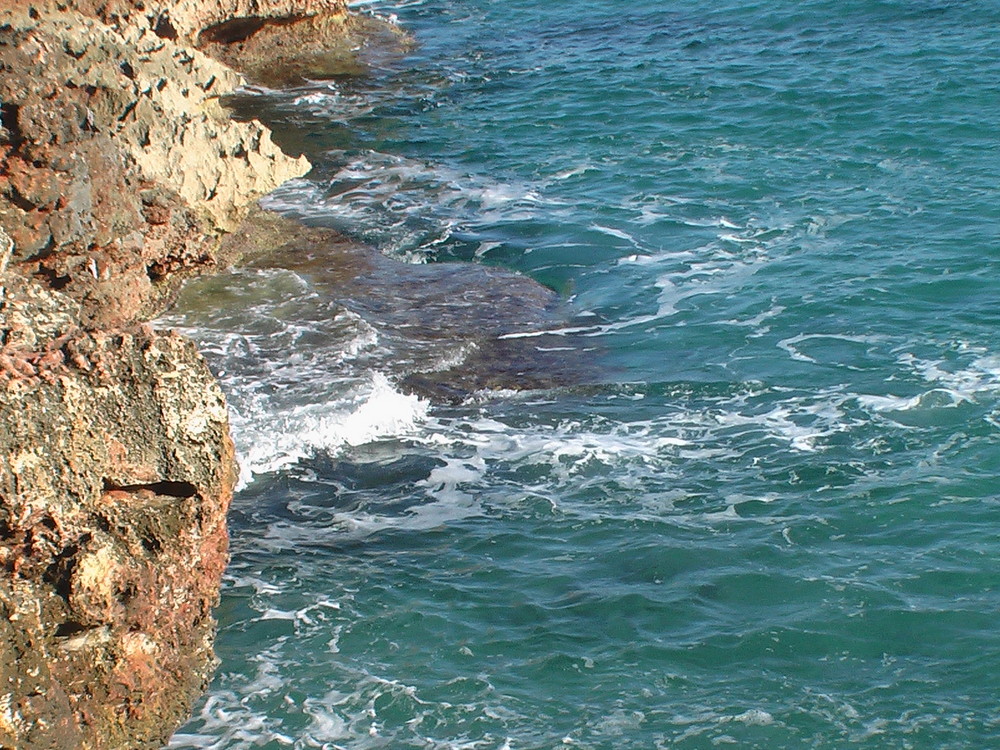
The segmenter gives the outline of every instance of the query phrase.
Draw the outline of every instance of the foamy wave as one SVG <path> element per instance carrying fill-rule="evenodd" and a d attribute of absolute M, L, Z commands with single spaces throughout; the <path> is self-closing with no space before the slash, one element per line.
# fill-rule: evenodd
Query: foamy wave
<path fill-rule="evenodd" d="M 675 250 L 652 250 L 635 234 L 619 228 L 593 224 L 591 230 L 621 240 L 629 246 L 620 248 L 627 253 L 616 261 L 623 274 L 634 274 L 640 277 L 634 284 L 646 286 L 655 297 L 653 310 L 580 331 L 590 335 L 600 335 L 676 318 L 684 312 L 686 300 L 712 295 L 733 295 L 766 263 L 772 259 L 772 246 L 787 239 L 788 226 L 764 227 L 752 221 L 739 225 L 724 217 L 704 221 L 688 220 L 663 215 L 659 218 L 696 226 L 715 229 L 715 239 L 700 246 Z M 731 320 L 731 324 L 745 324 L 747 321 Z M 581 295 L 580 302 L 585 304 L 587 300 Z"/>
<path fill-rule="evenodd" d="M 825 353 L 830 349 L 830 343 L 843 344 L 855 344 L 864 349 L 884 342 L 884 338 L 879 336 L 817 333 L 802 333 L 783 339 L 777 343 L 778 347 L 787 352 L 792 360 L 817 364 L 821 361 L 813 356 L 803 351 L 803 344 L 810 345 L 814 342 L 820 342 L 818 348 L 820 352 Z M 829 362 L 827 364 L 853 369 L 859 369 L 847 362 L 841 361 Z"/>
<path fill-rule="evenodd" d="M 346 232 L 360 232 L 364 240 L 384 251 L 412 262 L 421 262 L 432 256 L 458 231 L 463 231 L 473 223 L 530 218 L 552 202 L 543 200 L 538 186 L 525 182 L 500 182 L 440 165 L 400 156 L 370 151 L 361 156 L 347 160 L 325 184 L 304 180 L 291 180 L 261 202 L 267 208 L 309 220 L 332 222 Z M 327 100 L 302 99 L 305 106 L 327 106 Z"/>
<path fill-rule="evenodd" d="M 863 394 L 858 396 L 858 401 L 864 408 L 894 420 L 893 414 L 927 413 L 944 409 L 952 410 L 965 404 L 977 404 L 988 403 L 1000 394 L 1000 356 L 993 355 L 984 348 L 961 343 L 951 349 L 950 356 L 933 359 L 919 357 L 912 353 L 906 352 L 897 357 L 897 361 L 911 377 L 915 376 L 930 387 L 912 395 L 880 394 Z"/>
<path fill-rule="evenodd" d="M 609 419 L 567 420 L 552 424 L 543 419 L 522 425 L 515 414 L 490 416 L 488 403 L 476 419 L 451 420 L 439 416 L 429 418 L 424 428 L 409 439 L 433 451 L 445 463 L 419 484 L 428 499 L 452 510 L 477 511 L 484 495 L 494 497 L 510 471 L 513 495 L 543 498 L 563 512 L 589 514 L 607 512 L 590 501 L 577 508 L 571 498 L 579 493 L 603 488 L 613 476 L 617 494 L 625 493 L 654 516 L 674 516 L 679 523 L 712 523 L 738 519 L 735 500 L 720 514 L 703 513 L 689 518 L 675 510 L 677 480 L 693 467 L 725 457 L 735 460 L 763 444 L 782 445 L 792 453 L 809 454 L 826 451 L 832 438 L 863 425 L 853 395 L 832 389 L 818 393 L 788 393 L 778 402 L 765 407 L 778 394 L 770 388 L 718 398 L 672 403 L 661 417 L 624 423 Z M 511 394 L 506 398 L 532 413 L 539 408 L 525 402 L 523 396 Z"/>
<path fill-rule="evenodd" d="M 346 446 L 357 446 L 391 436 L 399 436 L 412 432 L 426 416 L 430 403 L 415 396 L 403 394 L 395 389 L 384 375 L 373 371 L 369 383 L 359 388 L 348 397 L 335 403 L 313 403 L 292 407 L 276 413 L 272 410 L 274 405 L 265 398 L 258 398 L 242 410 L 233 409 L 232 419 L 241 469 L 240 487 L 246 486 L 256 475 L 282 470 L 320 451 L 334 453 Z"/>
<path fill-rule="evenodd" d="M 957 354 L 972 358 L 966 365 L 954 364 L 942 359 L 936 360 L 922 359 L 911 354 L 905 354 L 900 357 L 900 362 L 909 367 L 926 381 L 938 384 L 959 398 L 965 400 L 974 400 L 978 395 L 1000 391 L 1000 356 L 990 354 L 986 349 L 959 343 Z"/>
<path fill-rule="evenodd" d="M 231 307 L 194 306 L 184 320 L 166 315 L 159 322 L 178 326 L 198 341 L 227 395 L 241 472 L 239 488 L 246 486 L 256 475 L 279 471 L 319 452 L 335 453 L 340 449 L 410 432 L 427 415 L 428 402 L 398 392 L 371 359 L 380 342 L 378 331 L 358 314 L 344 308 L 304 278 L 288 270 L 244 270 L 192 283 L 183 293 L 191 300 L 234 298 Z"/>

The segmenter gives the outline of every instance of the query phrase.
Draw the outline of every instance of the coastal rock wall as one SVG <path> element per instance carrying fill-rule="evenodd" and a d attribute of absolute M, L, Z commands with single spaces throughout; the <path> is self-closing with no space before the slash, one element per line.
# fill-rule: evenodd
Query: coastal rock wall
<path fill-rule="evenodd" d="M 375 27 L 360 16 L 349 14 L 345 0 L 183 0 L 177 3 L 160 0 L 75 0 L 74 6 L 82 12 L 100 19 L 116 30 L 142 29 L 180 45 L 198 48 L 261 83 L 276 85 L 312 72 L 327 73 L 341 70 L 347 65 L 360 38 Z"/>
<path fill-rule="evenodd" d="M 236 476 L 223 396 L 193 345 L 179 336 L 143 330 L 127 333 L 77 333 L 39 358 L 19 362 L 20 377 L 6 377 L 0 407 L 0 453 L 6 458 L 0 472 L 0 527 L 2 531 L 0 593 L 0 746 L 11 748 L 140 748 L 161 746 L 189 711 L 192 702 L 206 686 L 213 668 L 214 606 L 227 556 L 225 516 Z"/>
<path fill-rule="evenodd" d="M 283 155 L 260 122 L 235 122 L 226 115 L 218 100 L 243 82 L 240 74 L 194 47 L 206 29 L 215 29 L 206 47 L 248 42 L 218 33 L 230 19 L 265 18 L 290 24 L 343 14 L 342 2 L 185 0 L 177 3 L 112 0 L 13 0 L 0 8 L 0 748 L 151 748 L 161 746 L 186 715 L 214 669 L 212 614 L 227 553 L 225 518 L 236 475 L 223 395 L 193 344 L 175 334 L 155 332 L 142 322 L 161 311 L 184 279 L 219 266 L 219 239 L 239 223 L 256 197 L 310 168 L 306 161 Z"/>
<path fill-rule="evenodd" d="M 347 17 L 346 0 L 213 0 L 180 0 L 176 2 L 165 0 L 75 0 L 74 7 L 86 14 L 93 16 L 114 27 L 139 27 L 151 29 L 158 35 L 183 45 L 196 46 L 202 41 L 203 34 L 209 37 L 222 37 L 228 34 L 245 37 L 267 23 L 290 23 L 307 18 L 332 15 Z"/>
<path fill-rule="evenodd" d="M 268 131 L 258 122 L 236 123 L 220 108 L 219 99 L 242 82 L 236 73 L 198 51 L 164 40 L 145 28 L 127 28 L 124 34 L 75 11 L 42 14 L 23 9 L 3 13 L 0 45 L 0 222 L 16 244 L 12 265 L 81 301 L 84 324 L 116 325 L 155 313 L 182 276 L 212 268 L 219 235 L 237 226 L 251 200 L 308 169 L 306 160 L 286 157 L 271 141 Z"/>

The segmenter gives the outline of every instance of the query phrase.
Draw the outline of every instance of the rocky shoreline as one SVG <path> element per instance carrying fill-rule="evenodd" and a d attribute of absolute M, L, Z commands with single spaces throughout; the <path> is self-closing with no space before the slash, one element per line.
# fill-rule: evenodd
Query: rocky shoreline
<path fill-rule="evenodd" d="M 239 227 L 259 196 L 309 169 L 308 161 L 281 153 L 264 124 L 231 119 L 218 100 L 250 76 L 269 83 L 343 65 L 367 30 L 339 0 L 51 0 L 17 0 L 0 11 L 0 425 L 0 562 L 0 748 L 149 748 L 163 746 L 203 690 L 214 668 L 212 611 L 227 558 L 226 513 L 237 477 L 223 394 L 192 343 L 175 334 L 155 331 L 145 322 L 163 310 L 185 279 L 220 268 L 231 261 L 220 240 Z"/>

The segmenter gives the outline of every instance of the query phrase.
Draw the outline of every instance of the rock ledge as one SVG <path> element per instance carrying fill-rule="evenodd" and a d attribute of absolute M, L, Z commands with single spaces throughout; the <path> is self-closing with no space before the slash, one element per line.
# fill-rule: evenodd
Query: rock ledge
<path fill-rule="evenodd" d="M 0 748 L 152 748 L 162 746 L 187 714 L 214 670 L 212 611 L 227 558 L 226 516 L 236 476 L 224 397 L 194 345 L 176 334 L 153 331 L 144 321 L 161 311 L 184 279 L 220 266 L 219 239 L 238 225 L 257 197 L 310 168 L 306 160 L 282 154 L 261 122 L 234 122 L 218 100 L 244 82 L 234 65 L 250 69 L 272 48 L 292 64 L 291 37 L 301 37 L 310 56 L 353 27 L 342 0 L 38 0 L 13 0 L 0 9 L 0 601 Z"/>

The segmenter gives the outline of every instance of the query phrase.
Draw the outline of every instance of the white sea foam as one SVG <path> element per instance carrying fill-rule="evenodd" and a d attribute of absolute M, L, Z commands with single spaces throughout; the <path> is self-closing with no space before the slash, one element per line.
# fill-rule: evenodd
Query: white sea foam
<path fill-rule="evenodd" d="M 910 410 L 919 407 L 924 399 L 924 393 L 916 396 L 908 397 L 863 395 L 858 396 L 858 402 L 864 407 L 874 411 L 882 413 L 889 412 L 901 412 Z"/>
<path fill-rule="evenodd" d="M 858 344 L 875 345 L 884 342 L 884 337 L 864 335 L 813 333 L 801 333 L 794 336 L 783 339 L 778 342 L 777 346 L 788 353 L 793 360 L 818 364 L 819 360 L 801 351 L 800 345 L 807 342 L 820 341 L 839 341 Z M 857 367 L 845 362 L 829 361 L 825 363 L 851 369 L 857 369 Z M 821 347 L 822 350 L 829 347 Z"/>
<path fill-rule="evenodd" d="M 551 179 L 559 181 L 565 180 L 597 169 L 591 163 L 583 163 L 561 171 L 553 175 Z"/>
<path fill-rule="evenodd" d="M 817 441 L 845 430 L 850 426 L 841 407 L 846 399 L 842 395 L 828 399 L 821 399 L 811 403 L 803 400 L 795 400 L 779 403 L 765 413 L 741 412 L 737 410 L 723 411 L 714 416 L 721 426 L 755 430 L 762 428 L 767 434 L 787 443 L 792 449 L 802 452 L 815 452 L 818 448 Z"/>
<path fill-rule="evenodd" d="M 745 282 L 767 258 L 758 246 L 754 245 L 754 251 L 742 256 L 723 252 L 707 260 L 696 260 L 710 254 L 717 246 L 699 248 L 702 252 L 661 253 L 653 255 L 629 255 L 617 261 L 617 265 L 632 265 L 642 268 L 644 273 L 666 264 L 680 267 L 656 276 L 650 286 L 657 291 L 655 312 L 636 315 L 609 323 L 590 326 L 572 326 L 553 329 L 517 332 L 499 337 L 505 339 L 524 338 L 548 335 L 568 335 L 599 336 L 673 318 L 681 312 L 681 302 L 700 296 L 730 294 Z"/>
<path fill-rule="evenodd" d="M 754 336 L 760 336 L 770 331 L 770 326 L 765 324 L 765 322 L 778 316 L 786 310 L 785 306 L 774 304 L 768 309 L 755 316 L 743 320 L 737 319 L 729 319 L 720 322 L 730 325 L 737 326 L 745 326 L 755 329 Z"/>
<path fill-rule="evenodd" d="M 324 184 L 307 180 L 292 180 L 261 201 L 265 207 L 304 218 L 334 222 L 361 235 L 382 250 L 412 262 L 423 262 L 455 233 L 479 222 L 531 219 L 555 203 L 542 197 L 540 184 L 523 181 L 500 181 L 437 164 L 401 156 L 369 151 L 359 157 L 348 158 L 334 175 Z"/>
<path fill-rule="evenodd" d="M 432 442 L 437 446 L 474 447 L 477 455 L 474 464 L 466 463 L 465 468 L 477 467 L 477 475 L 464 474 L 465 481 L 482 475 L 486 466 L 501 460 L 514 465 L 546 465 L 555 478 L 565 479 L 600 465 L 610 467 L 629 461 L 647 464 L 662 463 L 665 453 L 689 445 L 688 441 L 675 435 L 657 435 L 651 423 L 624 425 L 607 424 L 604 430 L 588 428 L 577 422 L 565 422 L 555 427 L 540 425 L 513 429 L 508 425 L 495 419 L 484 417 L 470 423 L 464 422 L 460 429 L 438 422 Z"/>
<path fill-rule="evenodd" d="M 338 107 L 342 118 L 345 104 L 344 97 L 336 83 L 331 81 L 322 83 L 322 90 L 314 90 L 294 97 L 291 101 L 291 106 L 305 109 L 313 114 L 330 114 Z"/>
<path fill-rule="evenodd" d="M 655 279 L 654 286 L 658 291 L 656 299 L 657 308 L 654 313 L 642 315 L 602 326 L 600 332 L 611 332 L 672 318 L 681 312 L 681 303 L 688 299 L 708 295 L 730 294 L 752 275 L 763 258 L 728 258 L 724 257 L 702 262 L 687 262 L 682 269 L 661 274 Z"/>
<path fill-rule="evenodd" d="M 936 359 L 921 358 L 907 351 L 899 355 L 897 361 L 907 373 L 916 376 L 930 387 L 914 395 L 878 394 L 858 394 L 857 399 L 862 408 L 894 420 L 903 414 L 941 409 L 952 409 L 962 405 L 994 400 L 1000 393 L 1000 357 L 990 353 L 984 348 L 960 344 L 954 347 L 954 357 Z M 992 417 L 986 416 L 987 420 L 992 422 Z"/>
<path fill-rule="evenodd" d="M 309 280 L 287 270 L 244 270 L 198 283 L 209 288 L 209 296 L 234 296 L 239 303 L 231 308 L 199 308 L 190 314 L 185 331 L 198 341 L 214 368 L 227 395 L 241 472 L 239 488 L 246 486 L 255 475 L 279 471 L 320 452 L 337 453 L 340 449 L 412 432 L 426 415 L 429 403 L 398 391 L 371 359 L 379 350 L 380 338 L 377 329 L 318 290 Z M 197 300 L 206 295 L 195 283 L 185 292 Z M 165 316 L 161 322 L 176 325 L 181 320 Z"/>
<path fill-rule="evenodd" d="M 663 252 L 654 254 L 634 254 L 620 258 L 617 262 L 620 265 L 632 264 L 645 265 L 663 265 L 665 255 Z M 697 259 L 697 255 L 694 251 L 685 250 L 670 254 L 669 258 L 675 262 L 679 262 Z"/>
<path fill-rule="evenodd" d="M 641 243 L 632 235 L 622 230 L 597 224 L 593 224 L 588 227 L 592 230 L 620 239 L 621 239 L 638 248 L 642 247 Z"/>
<path fill-rule="evenodd" d="M 762 226 L 754 220 L 742 226 L 721 216 L 711 220 L 694 220 L 681 222 L 717 230 L 715 239 L 698 247 L 675 250 L 651 249 L 644 246 L 633 235 L 595 225 L 590 228 L 625 239 L 642 252 L 625 256 L 617 261 L 618 265 L 635 268 L 638 275 L 648 279 L 650 291 L 655 291 L 655 311 L 642 313 L 593 328 L 587 334 L 598 335 L 675 318 L 684 311 L 685 301 L 708 295 L 734 295 L 772 256 L 772 247 L 786 238 L 788 226 Z"/>
<path fill-rule="evenodd" d="M 357 511 L 335 515 L 332 520 L 339 525 L 337 539 L 350 538 L 363 538 L 375 533 L 391 529 L 413 531 L 425 531 L 466 519 L 481 516 L 483 512 L 482 505 L 469 494 L 462 500 L 455 494 L 449 497 L 425 503 L 410 509 L 404 514 L 382 514 Z"/>
<path fill-rule="evenodd" d="M 917 373 L 926 381 L 939 384 L 959 398 L 973 401 L 977 395 L 1000 391 L 1000 356 L 989 353 L 985 348 L 959 344 L 957 348 L 961 358 L 958 363 L 920 358 L 909 353 L 901 355 L 900 362 Z"/>
<path fill-rule="evenodd" d="M 320 451 L 335 453 L 345 446 L 357 446 L 386 437 L 404 435 L 413 431 L 426 416 L 429 404 L 418 397 L 401 393 L 381 373 L 371 372 L 369 381 L 337 403 L 322 402 L 297 405 L 275 412 L 273 403 L 262 396 L 241 410 L 233 408 L 233 421 L 241 469 L 240 487 L 245 486 L 255 475 L 282 470 Z"/>
<path fill-rule="evenodd" d="M 732 717 L 732 721 L 741 723 L 752 726 L 767 726 L 774 723 L 774 718 L 771 713 L 762 709 L 750 709 L 742 713 Z"/>
<path fill-rule="evenodd" d="M 755 446 L 777 444 L 792 452 L 808 454 L 825 451 L 831 437 L 859 426 L 858 416 L 851 413 L 854 397 L 835 388 L 817 393 L 781 393 L 765 390 L 687 404 L 675 403 L 659 418 L 622 423 L 608 420 L 567 420 L 556 423 L 511 424 L 508 419 L 488 416 L 455 420 L 432 415 L 406 439 L 413 445 L 423 445 L 444 463 L 413 486 L 425 498 L 402 513 L 348 512 L 335 517 L 340 528 L 364 535 L 383 528 L 419 529 L 484 513 L 487 505 L 527 496 L 548 500 L 559 512 L 589 516 L 620 512 L 612 506 L 606 508 L 591 497 L 603 494 L 609 477 L 614 477 L 615 496 L 631 498 L 630 517 L 671 518 L 682 525 L 702 525 L 743 520 L 737 507 L 750 498 L 773 502 L 774 496 L 747 498 L 733 496 L 721 509 L 679 510 L 675 506 L 687 496 L 676 484 L 692 466 L 735 460 Z M 571 498 L 581 494 L 591 499 L 577 506 Z M 524 396 L 508 395 L 515 403 Z M 524 406 L 532 411 L 544 405 Z"/>
<path fill-rule="evenodd" d="M 390 7 L 398 9 L 402 8 L 417 7 L 423 5 L 426 0 L 392 0 L 391 4 L 387 3 L 386 0 L 350 0 L 347 4 L 349 8 L 356 9 L 377 9 L 387 5 Z"/>

